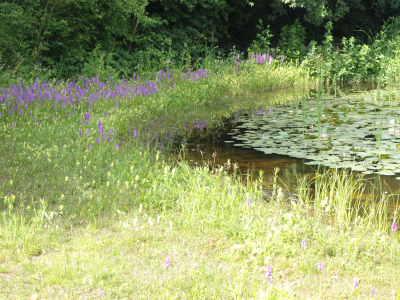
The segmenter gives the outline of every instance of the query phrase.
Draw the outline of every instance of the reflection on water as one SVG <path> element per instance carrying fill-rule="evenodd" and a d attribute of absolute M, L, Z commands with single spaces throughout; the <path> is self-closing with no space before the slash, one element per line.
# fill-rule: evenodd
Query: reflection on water
<path fill-rule="evenodd" d="M 229 138 L 228 136 L 219 134 L 217 137 L 206 139 L 198 136 L 188 139 L 185 145 L 185 158 L 192 167 L 201 164 L 210 162 L 214 165 L 214 159 L 213 154 L 216 153 L 215 164 L 220 165 L 225 165 L 229 159 L 231 164 L 237 164 L 242 175 L 246 177 L 248 173 L 253 174 L 253 178 L 257 178 L 262 170 L 263 176 L 264 185 L 267 186 L 271 183 L 274 175 L 274 168 L 280 168 L 279 176 L 290 192 L 295 192 L 295 187 L 297 184 L 297 176 L 313 172 L 313 168 L 304 164 L 304 159 L 294 159 L 287 156 L 272 154 L 265 154 L 250 148 L 235 147 L 231 144 L 224 143 L 224 140 Z M 177 157 L 178 151 L 175 151 Z"/>
<path fill-rule="evenodd" d="M 307 97 L 307 93 L 295 93 L 291 90 L 289 94 L 287 91 L 251 94 L 232 100 L 232 105 L 227 104 L 222 107 L 207 112 L 207 108 L 198 108 L 203 112 L 197 115 L 197 120 L 189 119 L 184 125 L 185 131 L 179 138 L 175 138 L 173 156 L 178 160 L 183 145 L 185 150 L 184 156 L 186 161 L 192 166 L 208 163 L 220 165 L 225 165 L 229 160 L 231 164 L 237 164 L 241 173 L 245 177 L 252 173 L 253 179 L 257 178 L 260 172 L 263 171 L 263 182 L 266 187 L 272 185 L 275 167 L 281 169 L 278 175 L 281 181 L 280 185 L 290 193 L 296 193 L 298 178 L 302 178 L 306 175 L 315 173 L 316 167 L 305 165 L 306 159 L 293 158 L 285 155 L 267 154 L 250 148 L 234 146 L 224 141 L 231 140 L 230 135 L 237 124 L 239 115 L 249 115 L 258 111 L 260 113 L 262 109 L 266 111 L 275 105 L 284 105 L 291 109 L 298 103 L 297 99 Z M 385 195 L 392 195 L 389 200 L 393 211 L 393 203 L 399 199 L 400 181 L 393 176 L 371 175 L 365 175 L 366 183 L 362 199 L 373 198 L 378 199 Z M 211 125 L 216 123 L 211 120 L 223 111 L 218 118 L 225 117 L 216 127 Z M 208 123 L 206 115 L 213 116 Z"/>
<path fill-rule="evenodd" d="M 288 156 L 275 154 L 265 154 L 250 148 L 237 147 L 223 142 L 230 137 L 222 132 L 215 132 L 213 136 L 205 137 L 193 135 L 183 142 L 185 152 L 182 156 L 182 145 L 178 143 L 175 144 L 175 149 L 173 156 L 177 159 L 183 158 L 193 167 L 207 163 L 219 165 L 226 165 L 229 159 L 231 164 L 237 164 L 244 179 L 251 174 L 253 179 L 258 178 L 261 170 L 263 173 L 263 185 L 271 188 L 274 174 L 275 167 L 280 169 L 278 176 L 281 181 L 279 185 L 283 186 L 288 192 L 296 194 L 298 179 L 311 174 L 308 179 L 312 178 L 316 171 L 316 167 L 305 165 L 306 159 L 302 159 L 292 158 Z M 383 197 L 382 195 L 388 196 L 389 207 L 389 211 L 393 211 L 396 203 L 399 197 L 400 181 L 392 176 L 383 176 L 378 174 L 376 175 L 364 175 L 366 182 L 364 192 L 360 200 L 364 201 L 371 197 L 377 200 Z M 354 173 L 362 175 L 359 171 Z M 212 155 L 216 153 L 215 157 Z"/>
<path fill-rule="evenodd" d="M 236 164 L 245 179 L 251 173 L 254 179 L 258 178 L 260 171 L 263 171 L 263 182 L 265 187 L 271 187 L 275 168 L 279 168 L 280 170 L 278 175 L 281 181 L 280 185 L 290 193 L 296 193 L 297 188 L 298 179 L 311 174 L 315 174 L 317 168 L 303 164 L 308 160 L 302 159 L 292 158 L 288 156 L 275 154 L 268 154 L 248 148 L 237 147 L 223 141 L 230 139 L 227 133 L 229 132 L 219 131 L 210 136 L 206 137 L 194 134 L 187 139 L 182 141 L 185 149 L 184 159 L 193 167 L 207 163 L 215 164 L 213 154 L 216 153 L 215 160 L 216 165 L 225 165 L 229 160 L 231 164 Z M 365 175 L 366 183 L 364 192 L 360 200 L 366 200 L 370 197 L 378 199 L 384 195 L 394 195 L 389 198 L 389 211 L 393 211 L 398 198 L 400 187 L 400 181 L 392 176 L 384 176 L 379 175 Z M 177 159 L 183 157 L 180 144 L 176 142 L 173 156 Z M 352 172 L 360 174 L 359 172 Z"/>

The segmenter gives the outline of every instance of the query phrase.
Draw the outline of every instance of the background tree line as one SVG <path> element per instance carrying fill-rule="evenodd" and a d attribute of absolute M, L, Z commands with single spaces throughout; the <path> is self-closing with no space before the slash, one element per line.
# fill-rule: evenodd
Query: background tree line
<path fill-rule="evenodd" d="M 0 4 L 0 54 L 2 69 L 14 69 L 27 70 L 44 67 L 52 70 L 53 76 L 68 77 L 90 70 L 95 71 L 98 65 L 115 70 L 119 73 L 129 73 L 135 70 L 145 70 L 164 67 L 173 63 L 178 64 L 184 60 L 193 61 L 210 53 L 220 57 L 232 51 L 233 45 L 238 52 L 254 51 L 273 48 L 292 59 L 299 59 L 304 53 L 302 47 L 313 41 L 320 43 L 324 40 L 327 21 L 332 23 L 331 35 L 339 38 L 355 36 L 354 44 L 366 42 L 369 37 L 364 33 L 374 36 L 379 33 L 385 21 L 400 14 L 400 1 L 396 0 L 254 0 L 250 2 L 243 0 L 119 0 L 112 1 L 100 0 L 3 0 Z"/>

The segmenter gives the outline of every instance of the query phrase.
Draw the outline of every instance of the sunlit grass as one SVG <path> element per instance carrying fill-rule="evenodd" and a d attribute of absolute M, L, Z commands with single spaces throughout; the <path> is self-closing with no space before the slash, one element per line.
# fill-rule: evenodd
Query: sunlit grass
<path fill-rule="evenodd" d="M 308 76 L 300 69 L 284 64 L 272 64 L 232 70 L 230 66 L 212 70 L 216 74 L 198 81 L 185 81 L 181 74 L 174 74 L 173 82 L 181 82 L 151 95 L 122 94 L 115 98 L 92 100 L 97 88 L 101 89 L 101 83 L 93 81 L 80 103 L 58 103 L 55 110 L 51 101 L 32 101 L 9 115 L 8 103 L 4 100 L 0 122 L 0 193 L 1 202 L 0 231 L 0 297 L 8 299 L 80 299 L 91 298 L 120 299 L 127 298 L 238 299 L 337 298 L 344 297 L 366 299 L 376 287 L 379 298 L 386 299 L 392 296 L 399 278 L 397 233 L 390 232 L 390 224 L 369 210 L 360 218 L 350 205 L 354 195 L 360 194 L 361 179 L 338 172 L 322 174 L 315 182 L 300 181 L 299 198 L 285 196 L 276 178 L 269 198 L 261 185 L 262 180 L 242 179 L 237 170 L 230 176 L 222 168 L 210 173 L 208 166 L 192 169 L 184 162 L 165 161 L 159 143 L 167 140 L 166 135 L 185 131 L 184 122 L 193 121 L 202 106 L 204 117 L 210 109 L 209 127 L 216 126 L 222 114 L 228 116 L 242 108 L 250 108 L 251 97 L 244 107 L 241 96 L 253 90 L 291 87 L 308 82 Z M 82 91 L 83 79 L 79 88 L 70 83 L 48 84 L 66 96 L 71 88 L 74 92 Z M 316 199 L 309 192 L 311 183 L 320 193 Z M 374 208 L 380 212 L 387 206 L 382 202 Z M 354 278 L 359 278 L 359 288 L 353 287 Z M 119 90 L 118 86 L 110 84 L 109 91 Z M 159 135 L 159 142 L 150 144 L 156 139 L 152 133 Z M 323 263 L 323 273 L 317 268 Z M 230 101 L 233 107 L 224 107 Z"/>

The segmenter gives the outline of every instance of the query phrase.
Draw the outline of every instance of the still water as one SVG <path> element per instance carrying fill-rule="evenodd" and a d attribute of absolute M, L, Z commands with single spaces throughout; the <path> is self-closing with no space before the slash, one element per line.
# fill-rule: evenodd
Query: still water
<path fill-rule="evenodd" d="M 232 131 L 235 131 L 240 124 L 235 117 L 235 113 L 232 112 L 231 118 L 225 118 L 217 128 L 202 128 L 202 130 L 191 130 L 190 134 L 183 135 L 175 140 L 173 155 L 175 159 L 182 159 L 182 157 L 193 167 L 206 163 L 210 164 L 225 165 L 229 160 L 231 164 L 236 164 L 244 178 L 250 174 L 257 179 L 261 170 L 263 173 L 263 178 L 264 186 L 269 187 L 272 183 L 275 168 L 279 168 L 278 176 L 281 181 L 280 185 L 284 187 L 289 193 L 296 193 L 296 187 L 299 179 L 316 172 L 317 167 L 306 165 L 308 158 L 294 158 L 287 155 L 271 154 L 266 154 L 249 147 L 245 147 L 235 146 L 231 143 L 224 142 L 231 140 Z M 393 194 L 393 200 L 398 198 L 400 187 L 400 180 L 396 179 L 396 176 L 387 176 L 376 174 L 363 175 L 366 180 L 366 186 L 363 198 L 367 197 L 373 192 L 378 198 L 382 193 Z M 259 102 L 257 107 L 253 107 L 253 111 L 257 109 L 268 108 L 268 98 L 263 104 Z M 293 107 L 293 102 L 285 104 L 289 107 Z M 273 93 L 268 97 L 273 98 Z"/>

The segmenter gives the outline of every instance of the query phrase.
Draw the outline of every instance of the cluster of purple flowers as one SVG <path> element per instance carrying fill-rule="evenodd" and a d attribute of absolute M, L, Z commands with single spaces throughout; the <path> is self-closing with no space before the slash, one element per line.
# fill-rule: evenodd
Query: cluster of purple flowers
<path fill-rule="evenodd" d="M 253 53 L 249 59 L 251 61 L 253 61 L 258 64 L 263 64 L 268 63 L 270 66 L 273 61 L 276 55 L 273 51 L 272 54 L 265 53 L 263 54 L 259 53 L 256 57 Z M 285 58 L 284 57 L 283 55 L 280 56 L 275 59 L 279 62 L 283 62 Z"/>
<path fill-rule="evenodd" d="M 94 104 L 101 100 L 110 100 L 115 101 L 115 107 L 118 108 L 118 101 L 129 100 L 138 95 L 151 96 L 168 87 L 175 87 L 173 76 L 174 71 L 167 67 L 166 71 L 162 70 L 157 72 L 155 80 L 151 81 L 147 78 L 145 82 L 139 82 L 139 75 L 134 74 L 129 80 L 124 77 L 116 83 L 111 81 L 111 77 L 105 82 L 99 81 L 98 75 L 90 79 L 86 78 L 83 82 L 81 75 L 78 82 L 75 80 L 66 82 L 61 81 L 54 84 L 45 80 L 41 82 L 38 77 L 35 83 L 30 86 L 20 84 L 16 85 L 12 84 L 8 90 L 0 88 L 0 104 L 2 108 L 7 110 L 9 116 L 16 112 L 23 116 L 24 110 L 31 106 L 43 105 L 50 102 L 55 112 L 60 105 L 64 109 L 68 109 L 68 115 L 72 115 L 75 110 L 77 105 L 86 105 L 91 110 Z M 183 80 L 195 82 L 206 78 L 209 74 L 209 70 L 200 68 L 196 71 L 189 69 L 185 69 L 182 74 Z M 246 64 L 252 61 L 259 64 L 271 63 L 275 55 L 274 52 L 272 55 L 266 54 L 258 54 L 256 58 L 253 54 Z M 237 72 L 239 73 L 240 66 L 239 64 L 240 56 L 239 54 L 235 62 Z M 281 62 L 285 59 L 282 56 L 277 60 Z M 242 61 L 243 67 L 246 61 Z M 89 121 L 85 115 L 85 121 Z M 107 118 L 107 111 L 104 116 Z"/>
<path fill-rule="evenodd" d="M 184 127 L 189 129 L 191 134 L 193 129 L 193 128 L 197 128 L 201 133 L 202 131 L 209 123 L 207 120 L 203 120 L 200 124 L 200 121 L 197 121 L 190 124 L 186 121 L 184 125 Z"/>
<path fill-rule="evenodd" d="M 193 71 L 189 68 L 190 69 L 186 72 L 188 73 L 186 75 L 184 70 L 182 73 L 182 77 L 186 82 L 189 78 L 192 82 L 199 81 L 202 77 L 203 79 L 207 78 L 209 71 L 206 69 L 199 68 L 197 72 Z"/>
<path fill-rule="evenodd" d="M 31 106 L 36 106 L 40 103 L 43 105 L 50 102 L 55 112 L 60 105 L 62 109 L 71 108 L 68 112 L 70 116 L 75 110 L 77 105 L 87 105 L 91 111 L 94 104 L 101 100 L 110 100 L 115 101 L 116 108 L 118 108 L 118 101 L 129 100 L 138 95 L 150 96 L 157 93 L 160 89 L 173 86 L 173 70 L 167 69 L 167 72 L 163 71 L 159 71 L 154 82 L 148 79 L 144 82 L 139 82 L 139 77 L 134 74 L 130 80 L 123 78 L 117 83 L 111 82 L 111 77 L 106 83 L 99 81 L 98 76 L 89 80 L 87 77 L 83 83 L 78 84 L 75 80 L 66 82 L 62 81 L 55 84 L 46 81 L 40 82 L 38 77 L 35 83 L 30 86 L 20 84 L 16 85 L 12 84 L 8 90 L 0 88 L 0 104 L 3 109 L 8 109 L 8 115 L 10 116 L 17 111 L 22 117 L 24 110 Z M 207 70 L 200 69 L 198 72 L 191 72 L 191 80 L 196 81 L 207 76 Z M 85 114 L 85 121 L 91 121 L 86 116 Z M 107 118 L 107 111 L 104 116 Z"/>
<path fill-rule="evenodd" d="M 113 136 L 111 135 L 116 135 L 116 130 L 114 129 L 108 128 L 108 135 L 107 140 L 106 137 L 105 127 L 102 123 L 101 119 L 99 119 L 97 128 L 97 132 L 101 135 L 101 142 L 103 143 L 105 139 L 106 139 L 107 142 L 112 142 L 113 140 Z M 84 113 L 84 118 L 86 121 L 86 125 L 88 125 L 90 121 L 90 115 L 89 111 Z M 90 128 L 87 128 L 85 132 L 85 133 L 88 137 L 91 133 Z M 82 136 L 82 129 L 80 129 L 78 133 L 79 136 Z M 99 144 L 100 141 L 99 138 L 96 138 L 96 144 Z M 79 119 L 80 125 L 83 126 L 81 119 Z"/>

